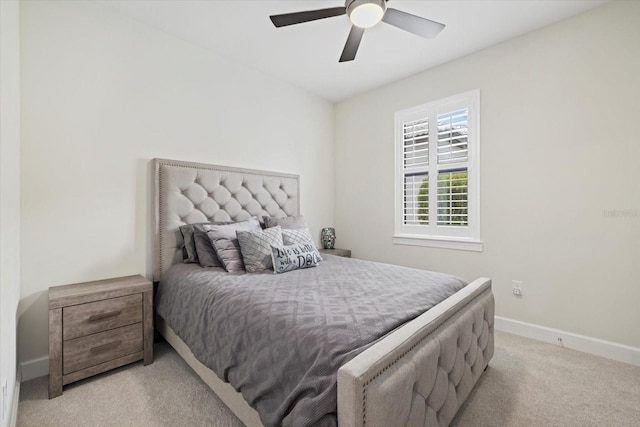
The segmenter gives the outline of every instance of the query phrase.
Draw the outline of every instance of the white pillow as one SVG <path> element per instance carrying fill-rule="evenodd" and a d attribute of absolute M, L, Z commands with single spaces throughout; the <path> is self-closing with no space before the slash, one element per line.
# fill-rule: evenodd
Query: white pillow
<path fill-rule="evenodd" d="M 274 273 L 278 274 L 299 269 L 314 267 L 318 265 L 321 259 L 318 255 L 318 251 L 312 241 L 296 245 L 282 246 L 271 246 Z"/>

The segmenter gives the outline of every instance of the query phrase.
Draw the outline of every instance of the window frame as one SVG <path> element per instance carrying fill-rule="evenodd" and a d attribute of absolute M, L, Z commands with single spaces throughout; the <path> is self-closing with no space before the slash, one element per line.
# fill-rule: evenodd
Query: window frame
<path fill-rule="evenodd" d="M 480 90 L 477 89 L 396 112 L 395 117 L 394 141 L 395 161 L 395 209 L 394 232 L 392 239 L 394 244 L 422 246 L 475 251 L 482 252 L 483 248 L 480 232 Z M 426 169 L 429 177 L 429 225 L 405 225 L 404 220 L 405 177 L 404 152 L 404 124 L 428 117 L 429 135 L 429 164 Z M 467 191 L 468 227 L 437 225 L 437 201 L 438 174 L 448 171 L 453 171 L 462 167 L 467 169 Z M 437 116 L 441 114 L 455 111 L 462 108 L 468 108 L 467 151 L 467 161 L 437 164 L 438 147 L 437 138 Z M 412 173 L 419 173 L 417 169 Z M 432 132 L 436 134 L 434 139 Z"/>

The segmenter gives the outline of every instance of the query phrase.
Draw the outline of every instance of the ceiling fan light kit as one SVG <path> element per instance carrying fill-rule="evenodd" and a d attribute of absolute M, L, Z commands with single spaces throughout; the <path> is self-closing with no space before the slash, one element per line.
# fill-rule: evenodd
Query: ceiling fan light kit
<path fill-rule="evenodd" d="M 277 28 L 347 14 L 352 24 L 351 29 L 341 56 L 339 62 L 352 61 L 355 57 L 366 28 L 370 28 L 382 21 L 390 25 L 424 38 L 431 39 L 444 29 L 445 25 L 428 19 L 395 9 L 386 7 L 386 0 L 345 0 L 345 7 L 339 7 L 275 15 L 270 16 L 271 21 Z"/>
<path fill-rule="evenodd" d="M 386 4 L 384 0 L 347 0 L 345 5 L 347 13 L 352 24 L 362 28 L 371 28 L 382 20 L 386 8 Z"/>

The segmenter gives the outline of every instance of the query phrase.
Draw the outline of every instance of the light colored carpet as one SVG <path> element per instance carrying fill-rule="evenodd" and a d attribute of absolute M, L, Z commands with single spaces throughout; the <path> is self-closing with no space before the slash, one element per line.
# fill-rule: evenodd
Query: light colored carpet
<path fill-rule="evenodd" d="M 617 426 L 640 426 L 640 368 L 508 334 L 496 332 L 496 351 L 489 367 L 452 424 L 458 427 L 475 426 Z M 155 346 L 155 363 L 146 367 L 139 362 L 65 387 L 63 396 L 47 400 L 47 377 L 22 383 L 17 423 L 19 427 L 53 426 L 191 426 L 240 427 L 241 423 L 191 370 L 167 343 L 162 343 Z"/>

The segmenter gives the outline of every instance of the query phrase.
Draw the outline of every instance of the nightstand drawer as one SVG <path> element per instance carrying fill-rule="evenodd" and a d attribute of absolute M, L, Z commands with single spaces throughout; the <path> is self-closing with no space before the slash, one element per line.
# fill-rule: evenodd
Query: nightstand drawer
<path fill-rule="evenodd" d="M 112 329 L 142 321 L 142 294 L 135 294 L 122 297 L 72 306 L 63 308 L 63 339 L 68 340 Z"/>
<path fill-rule="evenodd" d="M 142 336 L 143 332 L 142 323 L 134 324 L 87 336 L 66 341 L 63 350 L 63 374 L 66 375 L 73 372 L 127 355 L 138 352 L 142 352 L 143 348 L 143 341 Z"/>

